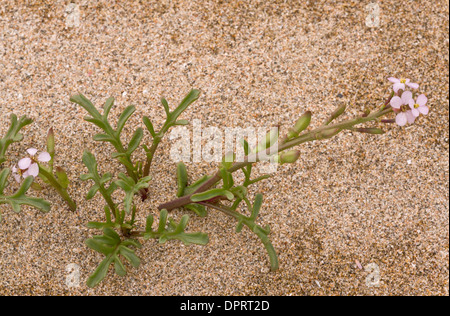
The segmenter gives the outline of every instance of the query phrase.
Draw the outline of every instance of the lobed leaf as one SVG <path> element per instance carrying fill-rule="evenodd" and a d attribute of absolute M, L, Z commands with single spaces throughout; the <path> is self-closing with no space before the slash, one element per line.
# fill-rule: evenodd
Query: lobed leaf
<path fill-rule="evenodd" d="M 87 281 L 87 285 L 90 287 L 94 287 L 100 283 L 107 275 L 110 266 L 113 262 L 115 271 L 119 276 L 125 276 L 127 271 L 120 257 L 121 256 L 130 262 L 133 267 L 137 268 L 140 264 L 140 260 L 129 246 L 132 246 L 137 248 L 141 248 L 141 244 L 137 240 L 131 239 L 121 240 L 120 236 L 110 227 L 103 227 L 103 235 L 94 236 L 94 237 L 86 240 L 85 242 L 87 246 L 95 251 L 102 253 L 105 257 L 96 269 L 90 276 Z"/>
<path fill-rule="evenodd" d="M 5 155 L 8 148 L 12 143 L 21 141 L 23 138 L 23 134 L 19 133 L 22 128 L 32 123 L 32 119 L 22 116 L 19 120 L 15 114 L 10 114 L 10 126 L 4 137 L 0 138 L 0 164 L 6 161 Z"/>
<path fill-rule="evenodd" d="M 26 205 L 31 206 L 38 209 L 43 212 L 49 212 L 51 207 L 50 203 L 42 199 L 34 197 L 30 197 L 26 195 L 26 193 L 33 183 L 34 179 L 32 176 L 27 177 L 22 183 L 20 187 L 13 195 L 9 196 L 4 195 L 4 190 L 8 184 L 7 178 L 10 172 L 10 168 L 6 168 L 0 172 L 0 204 L 9 204 L 15 213 L 20 213 L 22 205 Z"/>
<path fill-rule="evenodd" d="M 207 234 L 199 232 L 193 233 L 186 233 L 185 230 L 189 217 L 188 215 L 183 215 L 179 223 L 177 223 L 171 218 L 167 224 L 168 214 L 167 210 L 163 209 L 160 213 L 160 218 L 157 230 L 155 231 L 152 230 L 153 216 L 150 215 L 147 219 L 146 229 L 144 235 L 144 239 L 155 238 L 159 239 L 159 243 L 164 243 L 169 240 L 174 240 L 174 239 L 182 241 L 185 245 L 195 244 L 204 245 L 208 243 L 209 239 Z"/>

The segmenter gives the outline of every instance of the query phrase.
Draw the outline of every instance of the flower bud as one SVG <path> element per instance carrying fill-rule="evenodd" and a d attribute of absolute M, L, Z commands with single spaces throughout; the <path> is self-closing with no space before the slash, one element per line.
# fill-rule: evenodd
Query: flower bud
<path fill-rule="evenodd" d="M 372 134 L 383 134 L 385 133 L 382 129 L 378 128 L 354 128 L 353 130 L 358 132 Z"/>
<path fill-rule="evenodd" d="M 324 125 L 327 125 L 344 113 L 346 109 L 346 105 L 342 105 L 333 112 L 325 122 Z"/>
<path fill-rule="evenodd" d="M 317 136 L 316 134 L 316 139 L 320 140 L 321 139 L 331 138 L 332 137 L 338 134 L 341 130 L 340 128 L 335 128 L 333 129 L 325 130 L 320 133 Z"/>
<path fill-rule="evenodd" d="M 294 127 L 289 130 L 288 134 L 288 138 L 293 138 L 299 135 L 299 133 L 306 129 L 309 125 L 311 120 L 311 112 L 309 111 L 307 111 L 300 117 L 294 126 Z"/>
<path fill-rule="evenodd" d="M 53 128 L 50 128 L 48 132 L 47 139 L 47 151 L 53 158 L 53 156 L 55 152 L 55 140 Z"/>
<path fill-rule="evenodd" d="M 300 151 L 296 150 L 289 150 L 291 151 L 284 152 L 279 155 L 275 158 L 275 162 L 282 164 L 287 163 L 293 163 L 297 161 L 300 156 Z"/>

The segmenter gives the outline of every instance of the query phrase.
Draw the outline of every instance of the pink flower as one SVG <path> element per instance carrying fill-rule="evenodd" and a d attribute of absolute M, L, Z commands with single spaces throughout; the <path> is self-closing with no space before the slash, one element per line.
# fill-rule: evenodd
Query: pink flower
<path fill-rule="evenodd" d="M 396 122 L 399 126 L 403 126 L 407 124 L 405 123 L 410 123 L 410 124 L 414 123 L 415 119 L 415 116 L 413 115 L 411 110 L 408 110 L 403 112 L 403 111 L 398 113 L 396 117 Z"/>
<path fill-rule="evenodd" d="M 390 99 L 390 104 L 392 107 L 392 108 L 400 110 L 400 108 L 404 105 L 409 105 L 409 101 L 412 100 L 412 92 L 408 91 L 404 91 L 401 96 L 402 97 L 397 96 L 393 96 L 391 100 Z"/>
<path fill-rule="evenodd" d="M 396 118 L 396 122 L 399 126 L 403 126 L 407 123 L 413 124 L 416 116 L 414 116 L 412 111 L 409 107 L 410 100 L 413 100 L 412 92 L 408 91 L 404 91 L 401 96 L 395 96 L 390 100 L 390 104 L 396 113 L 397 113 Z"/>
<path fill-rule="evenodd" d="M 407 86 L 413 89 L 416 89 L 420 86 L 416 83 L 412 83 L 411 84 L 410 79 L 406 79 L 402 78 L 400 79 L 392 77 L 388 78 L 388 80 L 392 83 L 394 83 L 393 88 L 394 92 L 396 93 L 400 90 L 405 90 Z"/>
<path fill-rule="evenodd" d="M 417 117 L 421 114 L 426 115 L 428 114 L 429 110 L 428 106 L 426 106 L 427 101 L 427 97 L 423 94 L 422 94 L 417 97 L 416 102 L 412 97 L 408 102 L 408 104 L 411 109 L 412 113 L 415 117 Z"/>
<path fill-rule="evenodd" d="M 37 149 L 33 148 L 28 148 L 27 153 L 31 156 L 21 159 L 18 163 L 18 169 L 15 165 L 12 169 L 14 178 L 18 182 L 20 182 L 20 175 L 24 178 L 30 176 L 37 177 L 39 174 L 39 167 L 38 162 L 48 162 L 52 159 L 48 152 L 43 152 L 39 154 L 37 158 L 35 158 L 36 152 L 37 154 Z"/>

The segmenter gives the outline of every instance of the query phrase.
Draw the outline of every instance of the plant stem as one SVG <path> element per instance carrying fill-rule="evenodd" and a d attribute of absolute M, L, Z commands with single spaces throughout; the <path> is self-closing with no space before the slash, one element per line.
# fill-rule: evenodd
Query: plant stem
<path fill-rule="evenodd" d="M 46 170 L 39 166 L 39 172 L 42 176 L 46 178 L 55 189 L 66 202 L 68 205 L 71 211 L 76 211 L 76 203 L 72 200 L 67 191 L 64 187 L 61 186 L 61 185 L 54 176 L 54 175 L 46 171 Z"/>
<path fill-rule="evenodd" d="M 152 146 L 151 147 L 147 153 L 146 152 L 147 158 L 146 165 L 145 165 L 143 173 L 143 177 L 145 177 L 149 175 L 150 169 L 156 150 L 158 146 L 161 141 L 162 137 L 161 132 L 157 134 L 156 134 L 153 140 Z"/>
<path fill-rule="evenodd" d="M 277 153 L 278 153 L 296 146 L 309 141 L 319 140 L 331 137 L 337 134 L 344 129 L 349 129 L 355 125 L 374 120 L 393 111 L 391 107 L 385 108 L 383 107 L 382 109 L 364 117 L 359 117 L 331 125 L 323 125 L 311 131 L 306 132 L 295 138 L 281 144 L 277 149 Z M 158 210 L 166 209 L 169 211 L 183 206 L 192 203 L 191 199 L 191 195 L 205 191 L 220 181 L 221 177 L 220 172 L 218 172 L 202 185 L 193 193 L 162 204 L 158 206 Z M 261 160 L 261 153 L 254 153 L 244 157 L 243 162 L 235 162 L 228 170 L 228 172 L 234 172 Z M 272 147 L 266 150 L 265 156 L 275 154 Z"/>

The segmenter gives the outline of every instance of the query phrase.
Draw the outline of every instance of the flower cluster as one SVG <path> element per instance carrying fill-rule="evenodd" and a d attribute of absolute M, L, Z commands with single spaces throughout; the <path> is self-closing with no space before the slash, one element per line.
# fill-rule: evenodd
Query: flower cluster
<path fill-rule="evenodd" d="M 18 167 L 14 166 L 12 169 L 15 180 L 20 183 L 21 181 L 21 175 L 24 179 L 29 176 L 37 177 L 39 174 L 39 167 L 38 162 L 48 162 L 52 159 L 48 152 L 41 152 L 36 158 L 35 156 L 38 150 L 34 148 L 28 148 L 27 153 L 31 156 L 21 159 L 18 163 Z"/>
<path fill-rule="evenodd" d="M 399 79 L 392 77 L 387 79 L 394 84 L 393 88 L 395 95 L 391 98 L 390 103 L 395 113 L 397 113 L 395 121 L 399 126 L 403 126 L 407 123 L 412 124 L 415 120 L 420 114 L 427 115 L 429 111 L 427 104 L 428 99 L 424 94 L 420 94 L 417 98 L 415 98 L 413 92 L 405 89 L 408 87 L 412 89 L 416 89 L 420 86 L 416 83 L 412 83 L 409 79 Z"/>

